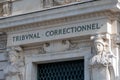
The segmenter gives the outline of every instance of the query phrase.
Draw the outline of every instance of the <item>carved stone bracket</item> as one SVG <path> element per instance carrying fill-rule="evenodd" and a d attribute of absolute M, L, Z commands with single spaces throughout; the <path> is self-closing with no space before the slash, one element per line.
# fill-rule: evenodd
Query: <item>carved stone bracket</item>
<path fill-rule="evenodd" d="M 44 46 L 45 53 L 46 52 L 55 52 L 64 51 L 68 49 L 69 49 L 70 45 L 70 42 L 67 40 L 63 41 L 54 41 L 49 43 L 45 43 Z"/>

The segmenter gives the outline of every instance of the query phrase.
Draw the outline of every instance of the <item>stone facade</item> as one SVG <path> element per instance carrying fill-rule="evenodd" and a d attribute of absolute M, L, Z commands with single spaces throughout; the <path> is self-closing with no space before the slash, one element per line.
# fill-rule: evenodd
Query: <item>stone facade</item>
<path fill-rule="evenodd" d="M 7 65 L 7 63 L 8 59 L 6 58 L 8 58 L 6 52 L 6 41 L 7 39 L 6 34 L 2 33 L 0 35 L 0 80 L 4 80 L 5 79 L 4 76 L 4 70 Z"/>
<path fill-rule="evenodd" d="M 120 42 L 120 4 L 118 0 L 35 0 L 37 1 L 29 0 L 1 0 L 0 3 L 0 60 L 0 80 L 37 80 L 37 66 L 38 64 L 58 62 L 68 61 L 75 60 L 84 59 L 84 80 L 120 80 Z"/>

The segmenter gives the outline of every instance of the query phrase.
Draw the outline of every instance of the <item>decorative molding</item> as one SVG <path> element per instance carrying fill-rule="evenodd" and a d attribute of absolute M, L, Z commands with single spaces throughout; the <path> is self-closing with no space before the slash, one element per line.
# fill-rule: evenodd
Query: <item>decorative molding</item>
<path fill-rule="evenodd" d="M 48 63 L 52 62 L 65 61 L 71 60 L 82 59 L 84 58 L 86 60 L 84 62 L 85 66 L 85 70 L 84 68 L 85 74 L 85 75 L 89 75 L 88 65 L 87 67 L 88 63 L 88 61 L 87 60 L 90 54 L 88 53 L 91 52 L 91 48 L 89 47 L 86 48 L 79 49 L 77 50 L 65 51 L 61 52 L 57 52 L 50 54 L 45 54 L 31 55 L 33 56 L 29 55 L 26 55 L 26 59 L 25 57 L 26 61 L 26 65 L 27 63 L 26 68 L 26 80 L 35 80 L 33 78 L 37 79 L 36 78 L 37 74 L 33 75 L 33 72 L 36 71 L 37 65 L 36 64 Z M 84 76 L 86 77 L 83 79 L 88 80 L 91 78 L 89 76 Z"/>
<path fill-rule="evenodd" d="M 15 51 L 17 53 L 23 51 L 21 47 L 19 46 L 14 46 L 7 48 L 8 53 L 11 53 L 11 51 Z"/>
<path fill-rule="evenodd" d="M 24 51 L 28 51 L 27 53 L 30 55 L 32 55 L 32 51 L 31 53 L 30 51 L 29 53 L 29 50 L 33 50 L 34 51 L 35 49 L 35 53 L 33 53 L 34 54 L 47 54 L 51 53 L 51 54 L 55 52 L 61 52 L 75 50 L 85 48 L 87 47 L 91 47 L 91 42 L 88 35 L 87 37 L 83 37 L 71 38 L 67 40 L 60 40 L 54 41 L 51 42 L 51 41 L 39 44 L 33 44 L 35 45 L 31 44 L 30 46 L 30 44 L 26 46 L 24 44 L 24 49 L 23 47 Z M 55 49 L 57 46 L 59 49 L 60 50 Z M 49 45 L 49 47 L 44 47 L 47 45 Z M 60 49 L 60 45 L 61 45 L 62 49 Z M 68 42 L 66 45 L 66 41 Z M 58 42 L 59 44 L 57 44 Z M 54 47 L 53 45 L 54 43 Z M 51 44 L 51 47 L 50 45 Z"/>
<path fill-rule="evenodd" d="M 7 2 L 16 1 L 18 0 L 0 0 L 0 3 Z"/>
<path fill-rule="evenodd" d="M 80 2 L 81 3 L 93 1 L 96 1 L 94 0 L 54 0 L 53 2 L 54 6 L 64 5 L 69 4 Z"/>
<path fill-rule="evenodd" d="M 12 2 L 10 1 L 6 1 L 8 2 L 4 2 L 3 5 L 3 16 L 8 16 L 12 14 Z"/>
<path fill-rule="evenodd" d="M 49 8 L 54 6 L 53 3 L 55 2 L 52 0 L 42 0 L 43 8 Z"/>
<path fill-rule="evenodd" d="M 74 4 L 64 6 L 56 7 L 55 7 L 48 9 L 43 10 L 31 13 L 19 15 L 7 17 L 5 18 L 1 18 L 0 21 L 0 25 L 1 29 L 3 28 L 7 28 L 23 25 L 33 23 L 46 21 L 60 18 L 68 17 L 72 16 L 79 15 L 87 14 L 100 11 L 109 10 L 113 8 L 114 5 L 115 7 L 115 5 L 111 0 L 107 0 L 103 1 L 101 0 L 99 1 L 95 1 L 88 3 L 87 2 L 85 6 L 85 4 L 77 3 L 73 5 Z M 93 10 L 89 10 L 92 8 L 93 8 Z M 91 5 L 92 4 L 94 5 Z M 101 7 L 102 6 L 104 7 Z"/>
<path fill-rule="evenodd" d="M 18 33 L 18 29 L 20 31 L 21 30 L 22 31 L 26 31 L 28 29 L 29 30 L 33 30 L 34 27 L 34 29 L 38 27 L 40 28 L 38 29 L 41 29 L 51 27 L 60 25 L 65 24 L 71 23 L 75 21 L 80 21 L 81 20 L 82 21 L 94 19 L 106 18 L 110 18 L 108 17 L 112 15 L 112 12 L 110 11 L 103 11 L 101 12 L 96 12 L 87 14 L 74 16 L 62 18 L 61 19 L 57 19 L 48 21 L 41 22 L 26 24 L 27 25 L 16 26 L 15 28 L 15 26 L 11 28 L 3 29 L 3 31 L 8 32 L 13 32 L 17 31 Z M 32 20 L 35 20 L 33 19 L 36 17 L 32 18 Z"/>
<path fill-rule="evenodd" d="M 12 13 L 12 2 L 16 0 L 0 0 L 0 6 L 1 4 L 0 9 L 0 17 L 6 17 L 11 15 Z"/>
<path fill-rule="evenodd" d="M 60 40 L 62 41 L 54 41 L 46 43 L 43 45 L 44 49 L 45 52 L 48 53 L 58 52 L 68 50 L 70 46 L 70 42 L 67 40 L 63 41 L 65 40 Z"/>
<path fill-rule="evenodd" d="M 82 37 L 77 39 L 71 39 L 70 42 L 71 43 L 70 46 L 69 50 L 74 50 L 87 47 L 91 47 L 91 42 L 89 38 L 88 40 L 89 36 L 85 37 L 86 38 Z M 82 39 L 81 40 L 81 38 L 82 38 Z"/>
<path fill-rule="evenodd" d="M 45 54 L 46 53 L 43 46 L 39 48 L 38 47 L 39 54 Z"/>

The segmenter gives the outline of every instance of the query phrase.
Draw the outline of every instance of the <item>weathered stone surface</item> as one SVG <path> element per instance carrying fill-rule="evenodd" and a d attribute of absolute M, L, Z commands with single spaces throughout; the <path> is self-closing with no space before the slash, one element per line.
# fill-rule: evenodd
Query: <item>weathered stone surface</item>
<path fill-rule="evenodd" d="M 8 64 L 6 68 L 5 67 L 4 72 L 6 80 L 24 80 L 24 70 L 25 72 L 24 67 L 24 62 L 23 57 L 24 56 L 20 55 L 22 51 L 22 48 L 20 47 L 15 46 L 17 47 L 12 47 L 7 50 L 8 52 L 9 60 L 10 64 Z"/>
<path fill-rule="evenodd" d="M 85 22 L 81 22 L 75 23 L 77 22 L 73 23 L 74 22 L 70 23 L 69 21 L 69 24 L 64 25 L 52 28 L 44 29 L 42 30 L 41 28 L 40 30 L 38 29 L 34 31 L 35 30 L 30 31 L 26 31 L 25 33 L 25 31 L 21 33 L 17 32 L 19 33 L 9 34 L 8 35 L 8 39 L 9 41 L 7 42 L 7 46 L 12 46 L 31 43 L 36 42 L 40 42 L 54 40 L 67 38 L 79 36 L 95 34 L 96 32 L 99 33 L 103 33 L 110 32 L 109 30 L 108 32 L 109 25 L 107 25 L 108 21 L 107 19 L 101 19 L 97 20 L 93 19 L 93 21 L 91 18 L 91 21 L 86 20 Z M 31 37 L 33 34 L 34 36 L 31 39 Z M 85 26 L 85 30 L 84 28 Z"/>
<path fill-rule="evenodd" d="M 36 1 L 30 0 L 19 0 L 21 1 L 17 1 L 13 2 L 13 15 L 25 13 L 36 11 L 40 10 L 41 8 L 41 4 L 40 0 L 34 0 Z M 21 5 L 22 5 L 22 6 L 21 7 Z"/>
<path fill-rule="evenodd" d="M 4 61 L 7 60 L 7 57 L 5 53 L 0 53 L 0 61 Z"/>
<path fill-rule="evenodd" d="M 95 35 L 97 36 L 93 36 L 93 38 L 92 38 L 94 42 L 95 51 L 96 51 L 94 56 L 90 59 L 90 63 L 91 75 L 91 80 L 117 80 L 114 78 L 118 75 L 114 74 L 118 72 L 116 70 L 118 65 L 113 65 L 115 64 L 114 63 L 118 64 L 116 63 L 117 61 L 118 60 L 114 57 L 116 57 L 114 53 L 113 54 L 110 48 L 108 48 L 108 50 L 105 49 L 107 45 L 108 45 L 110 44 L 106 44 L 108 43 L 104 41 L 108 39 L 102 36 L 105 36 L 103 35 Z"/>
<path fill-rule="evenodd" d="M 7 62 L 0 62 L 0 70 L 2 70 L 7 66 Z"/>
<path fill-rule="evenodd" d="M 6 43 L 4 42 L 0 42 L 0 49 L 5 49 L 6 45 Z"/>
<path fill-rule="evenodd" d="M 37 80 L 37 64 L 65 61 L 80 59 L 84 59 L 84 80 L 88 80 L 92 77 L 95 78 L 90 80 L 94 80 L 118 80 L 116 79 L 112 79 L 111 74 L 109 79 L 103 78 L 105 77 L 109 78 L 109 75 L 106 76 L 105 76 L 107 73 L 102 72 L 103 75 L 100 74 L 101 71 L 97 71 L 97 74 L 95 73 L 93 64 L 92 63 L 90 68 L 90 60 L 92 56 L 95 57 L 101 65 L 96 65 L 104 71 L 103 67 L 107 70 L 108 70 L 106 66 L 110 67 L 109 66 L 109 64 L 106 65 L 106 60 L 111 61 L 106 59 L 108 58 L 112 59 L 112 57 L 118 58 L 115 61 L 113 65 L 112 65 L 116 73 L 120 70 L 118 69 L 117 69 L 119 61 L 118 54 L 119 56 L 118 48 L 115 48 L 116 44 L 113 43 L 113 40 L 112 35 L 115 34 L 119 34 L 120 31 L 117 31 L 117 26 L 119 26 L 118 23 L 120 18 L 115 17 L 119 10 L 118 7 L 119 7 L 118 0 L 55 0 L 59 2 L 58 6 L 48 1 L 56 1 L 54 0 L 44 0 L 48 4 L 44 3 L 46 7 L 43 6 L 43 0 L 19 0 L 14 2 L 13 1 L 12 8 L 13 14 L 9 17 L 4 18 L 0 18 L 0 30 L 6 34 L 7 34 L 7 41 L 0 36 L 0 49 L 2 49 L 1 53 L 0 54 L 0 80 L 4 80 L 4 76 L 3 69 L 5 73 L 5 69 L 6 71 L 5 75 L 6 80 Z M 91 36 L 97 34 L 110 34 L 110 39 L 108 39 L 104 38 L 106 43 L 107 41 L 109 45 L 106 50 L 112 49 L 110 51 L 106 51 L 105 52 L 100 54 L 104 54 L 107 56 L 101 55 L 105 58 L 96 58 L 95 51 L 94 45 L 90 39 L 90 35 Z M 6 45 L 7 43 L 7 52 L 9 57 L 9 61 L 11 63 L 7 65 L 7 59 L 8 59 L 4 50 L 6 49 Z M 91 24 L 96 24 L 97 22 L 99 26 L 98 25 L 95 29 L 95 25 L 91 27 L 89 27 Z M 29 37 L 28 34 L 33 35 L 33 33 L 35 33 L 33 37 Z M 116 55 L 114 56 L 110 54 L 112 52 Z M 88 1 L 90 2 L 85 2 L 83 3 L 80 1 Z M 9 46 L 12 49 L 8 51 Z M 48 34 L 45 36 L 44 32 Z M 114 74 L 118 77 L 120 75 Z M 15 47 L 16 45 L 21 47 Z M 91 73 L 90 70 L 94 70 Z M 21 78 L 17 77 L 21 75 Z M 39 32 L 41 36 L 38 35 Z M 108 75 L 110 71 L 107 71 L 108 73 Z M 85 25 L 88 26 L 88 27 L 85 27 Z M 83 26 L 82 28 L 79 26 Z M 94 59 L 93 57 L 93 61 L 94 63 Z M 102 61 L 98 60 L 101 59 Z M 92 76 L 93 73 L 94 76 Z M 78 32 L 81 31 L 80 33 Z M 109 54 L 111 55 L 106 55 Z M 108 62 L 111 63 L 113 62 Z"/>
<path fill-rule="evenodd" d="M 3 80 L 4 79 L 4 75 L 3 71 L 0 71 L 0 80 Z"/>

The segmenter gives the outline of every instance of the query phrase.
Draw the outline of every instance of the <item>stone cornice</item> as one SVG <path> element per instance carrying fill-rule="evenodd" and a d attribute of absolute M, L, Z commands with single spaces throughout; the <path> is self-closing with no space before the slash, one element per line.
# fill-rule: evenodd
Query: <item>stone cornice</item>
<path fill-rule="evenodd" d="M 3 31 L 8 33 L 9 35 L 9 31 L 11 33 L 17 32 L 15 31 L 19 32 L 24 31 L 29 31 L 35 29 L 40 29 L 49 28 L 55 26 L 59 26 L 67 24 L 71 23 L 70 24 L 75 22 L 76 21 L 82 22 L 91 20 L 95 19 L 94 20 L 98 19 L 109 18 L 110 16 L 110 20 L 112 18 L 113 20 L 114 14 L 110 11 L 102 11 L 100 12 L 96 12 L 82 15 L 78 15 L 69 17 L 62 18 L 53 20 L 41 22 L 28 24 L 17 26 L 11 27 L 6 29 L 6 28 L 1 31 Z"/>
<path fill-rule="evenodd" d="M 11 0 L 0 0 L 0 3 L 6 2 Z"/>
<path fill-rule="evenodd" d="M 0 29 L 2 29 L 18 26 L 28 24 L 33 23 L 46 21 L 60 18 L 68 17 L 78 15 L 88 14 L 89 13 L 101 11 L 114 9 L 115 7 L 117 10 L 116 1 L 116 0 L 115 1 L 111 0 L 98 0 L 100 1 L 95 1 L 82 4 L 80 3 L 73 4 L 64 6 L 50 8 L 50 9 L 43 10 L 35 12 L 23 14 L 21 15 L 12 16 L 3 18 L 0 18 Z"/>
<path fill-rule="evenodd" d="M 17 0 L 0 0 L 0 3 L 7 2 L 15 1 Z"/>

